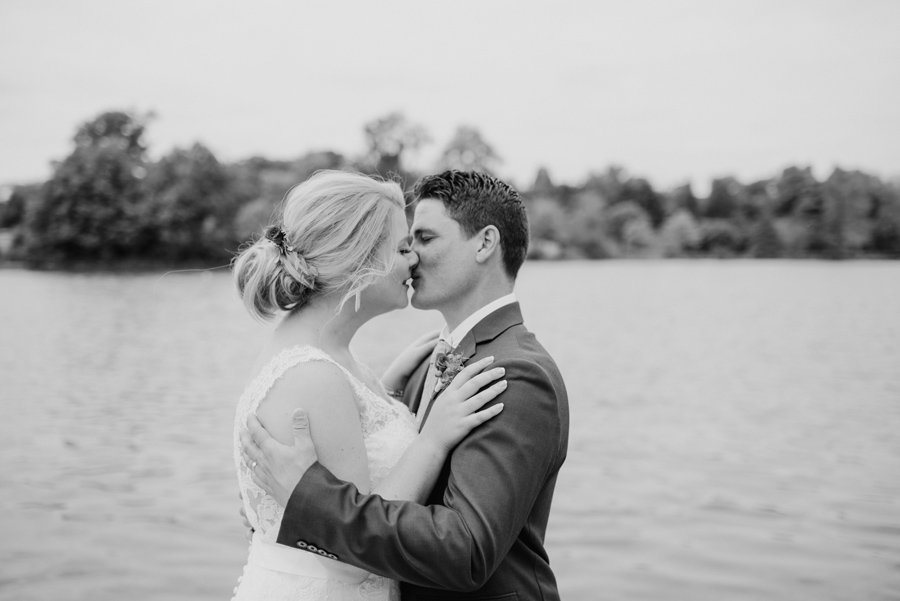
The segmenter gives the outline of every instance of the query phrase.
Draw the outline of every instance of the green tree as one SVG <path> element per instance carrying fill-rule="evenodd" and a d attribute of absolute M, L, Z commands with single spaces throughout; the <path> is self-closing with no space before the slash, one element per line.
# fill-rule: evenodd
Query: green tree
<path fill-rule="evenodd" d="M 615 203 L 607 207 L 603 213 L 607 236 L 618 248 L 621 253 L 632 254 L 642 251 L 653 243 L 653 231 L 651 219 L 643 207 L 633 200 L 626 200 Z"/>
<path fill-rule="evenodd" d="M 595 191 L 586 190 L 577 194 L 572 201 L 572 206 L 566 215 L 564 237 L 566 247 L 574 252 L 575 256 L 583 256 L 589 258 L 609 258 L 618 254 L 615 246 L 610 240 L 607 233 L 608 227 L 607 219 L 604 213 L 607 203 L 606 199 Z"/>
<path fill-rule="evenodd" d="M 144 148 L 141 139 L 143 127 L 141 118 L 120 112 L 109 112 L 83 124 L 75 135 L 76 149 L 65 159 L 56 165 L 52 177 L 43 187 L 40 195 L 26 212 L 21 235 L 22 256 L 33 262 L 69 260 L 107 260 L 137 256 L 146 251 L 150 240 L 150 231 L 147 221 L 147 206 L 140 182 L 145 175 Z"/>
<path fill-rule="evenodd" d="M 900 221 L 896 220 L 884 220 L 877 223 L 874 227 L 870 247 L 872 251 L 890 258 L 900 258 Z"/>
<path fill-rule="evenodd" d="M 643 256 L 656 255 L 654 250 L 657 246 L 657 235 L 649 220 L 632 220 L 627 222 L 623 230 L 622 241 L 625 252 L 630 256 Z"/>
<path fill-rule="evenodd" d="M 845 202 L 841 196 L 829 193 L 823 185 L 817 183 L 810 187 L 800 197 L 794 209 L 794 218 L 803 225 L 807 232 L 806 251 L 811 254 L 828 258 L 839 259 L 845 256 L 844 234 Z"/>
<path fill-rule="evenodd" d="M 109 111 L 101 114 L 93 120 L 86 122 L 79 127 L 74 138 L 77 148 L 106 147 L 113 146 L 135 159 L 142 159 L 147 148 L 143 140 L 143 136 L 148 122 L 153 118 L 152 113 L 142 115 L 120 111 Z"/>
<path fill-rule="evenodd" d="M 751 255 L 755 258 L 778 258 L 784 255 L 784 245 L 770 217 L 765 216 L 754 226 L 751 232 L 749 243 Z"/>
<path fill-rule="evenodd" d="M 555 187 L 546 168 L 540 167 L 537 172 L 532 188 L 530 192 L 537 196 L 548 196 L 553 194 Z"/>
<path fill-rule="evenodd" d="M 563 240 L 566 232 L 565 219 L 565 214 L 558 202 L 546 197 L 537 197 L 526 202 L 526 208 L 528 216 L 530 236 L 534 240 L 541 239 L 559 241 Z"/>
<path fill-rule="evenodd" d="M 341 169 L 348 165 L 345 158 L 342 154 L 331 151 L 311 151 L 303 155 L 296 160 L 292 162 L 290 168 L 294 175 L 295 180 L 292 185 L 296 185 L 306 180 L 317 171 L 322 170 L 331 169 L 329 170 Z"/>
<path fill-rule="evenodd" d="M 854 254 L 871 251 L 876 228 L 883 233 L 887 231 L 884 224 L 892 220 L 892 206 L 898 204 L 896 194 L 892 193 L 891 187 L 876 177 L 856 170 L 850 171 L 836 168 L 823 185 L 826 194 L 841 204 L 844 243 L 848 252 Z"/>
<path fill-rule="evenodd" d="M 408 174 L 405 168 L 404 160 L 410 153 L 414 153 L 431 140 L 430 136 L 422 125 L 410 123 L 402 113 L 394 112 L 383 117 L 378 118 L 367 123 L 364 128 L 368 153 L 367 160 L 373 167 L 376 173 L 388 178 L 394 174 L 402 177 Z"/>
<path fill-rule="evenodd" d="M 713 179 L 709 197 L 704 204 L 703 212 L 703 216 L 708 219 L 731 219 L 736 217 L 740 203 L 739 196 L 741 189 L 740 184 L 733 178 Z"/>
<path fill-rule="evenodd" d="M 876 208 L 873 214 L 873 218 L 876 222 L 873 229 L 872 240 L 869 248 L 873 252 L 892 258 L 900 258 L 900 185 L 884 185 L 876 196 Z"/>
<path fill-rule="evenodd" d="M 746 247 L 746 240 L 737 226 L 728 220 L 722 219 L 710 219 L 702 222 L 700 226 L 700 249 L 713 256 L 722 258 L 740 255 Z"/>
<path fill-rule="evenodd" d="M 231 181 L 231 191 L 240 204 L 233 222 L 233 228 L 236 238 L 241 241 L 246 241 L 255 235 L 259 235 L 265 226 L 273 222 L 279 211 L 279 206 L 291 188 L 305 181 L 315 172 L 325 169 L 342 169 L 349 164 L 343 155 L 330 151 L 311 151 L 292 161 L 275 161 L 256 156 L 227 167 Z"/>
<path fill-rule="evenodd" d="M 530 234 L 529 255 L 538 258 L 555 259 L 561 257 L 564 249 L 563 243 L 567 238 L 567 228 L 566 215 L 559 203 L 551 198 L 539 196 L 535 198 L 526 198 L 526 209 L 528 216 Z"/>
<path fill-rule="evenodd" d="M 776 195 L 774 203 L 774 216 L 791 220 L 794 225 L 780 228 L 782 235 L 792 253 L 839 259 L 846 256 L 847 248 L 845 232 L 848 213 L 847 198 L 842 194 L 816 180 L 809 167 L 804 168 L 788 167 L 776 182 Z"/>
<path fill-rule="evenodd" d="M 649 223 L 655 228 L 661 225 L 665 217 L 664 206 L 662 196 L 656 192 L 648 181 L 642 178 L 629 178 L 622 186 L 618 195 L 614 200 L 616 203 L 623 202 L 632 202 L 641 207 L 649 219 Z"/>
<path fill-rule="evenodd" d="M 28 185 L 26 186 L 15 186 L 10 188 L 5 202 L 0 202 L 0 229 L 11 228 L 19 226 L 24 219 L 26 212 L 27 205 L 40 195 L 41 185 Z"/>
<path fill-rule="evenodd" d="M 239 208 L 233 222 L 233 227 L 237 240 L 244 242 L 251 240 L 255 236 L 259 236 L 267 225 L 274 223 L 277 215 L 276 207 L 266 198 L 258 198 L 254 200 L 244 204 Z"/>
<path fill-rule="evenodd" d="M 794 214 L 797 207 L 802 201 L 818 183 L 812 174 L 810 167 L 800 168 L 792 166 L 785 169 L 775 183 L 776 193 L 774 204 L 775 217 L 779 217 Z"/>
<path fill-rule="evenodd" d="M 151 218 L 155 235 L 155 256 L 178 260 L 201 258 L 224 257 L 236 244 L 236 238 L 232 229 L 239 200 L 233 195 L 230 174 L 218 161 L 211 151 L 201 144 L 195 144 L 187 150 L 176 149 L 151 166 L 144 184 L 152 205 Z"/>
<path fill-rule="evenodd" d="M 694 194 L 690 183 L 674 188 L 666 197 L 666 213 L 671 215 L 681 210 L 686 210 L 695 218 L 700 217 L 700 211 L 699 202 Z"/>
<path fill-rule="evenodd" d="M 683 257 L 696 248 L 700 241 L 700 227 L 695 217 L 687 207 L 680 208 L 665 221 L 660 231 L 660 236 L 664 255 L 670 257 Z"/>
<path fill-rule="evenodd" d="M 767 180 L 761 180 L 748 184 L 744 189 L 746 197 L 742 210 L 742 215 L 751 221 L 755 222 L 760 219 L 767 218 L 771 221 L 775 205 L 774 198 L 776 187 L 775 181 L 771 179 Z"/>
<path fill-rule="evenodd" d="M 584 190 L 595 192 L 610 202 L 616 202 L 621 199 L 624 182 L 626 178 L 625 170 L 621 166 L 611 165 L 603 173 L 591 173 L 584 185 Z"/>
<path fill-rule="evenodd" d="M 495 166 L 500 163 L 500 159 L 490 144 L 484 140 L 481 134 L 476 128 L 467 126 L 459 126 L 453 137 L 443 151 L 437 165 L 437 171 L 452 169 L 464 171 L 479 171 L 493 175 Z"/>

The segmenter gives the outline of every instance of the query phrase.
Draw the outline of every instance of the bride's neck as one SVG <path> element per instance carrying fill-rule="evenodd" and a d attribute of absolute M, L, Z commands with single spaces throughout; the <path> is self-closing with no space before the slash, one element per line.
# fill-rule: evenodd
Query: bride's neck
<path fill-rule="evenodd" d="M 344 354 L 349 352 L 349 345 L 356 332 L 364 322 L 363 316 L 356 313 L 353 299 L 349 300 L 338 313 L 337 308 L 340 298 L 321 297 L 313 299 L 301 309 L 287 315 L 276 328 L 276 336 L 291 344 L 303 342 L 323 349 L 331 354 Z"/>

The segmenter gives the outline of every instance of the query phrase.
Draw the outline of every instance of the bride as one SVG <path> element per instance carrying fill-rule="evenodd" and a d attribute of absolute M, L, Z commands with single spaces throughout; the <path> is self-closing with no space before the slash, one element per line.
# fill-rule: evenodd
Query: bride
<path fill-rule="evenodd" d="M 235 591 L 235 600 L 256 599 L 293 601 L 369 599 L 397 601 L 398 583 L 340 562 L 336 556 L 310 542 L 300 549 L 276 544 L 284 509 L 253 482 L 252 466 L 244 462 L 239 437 L 248 416 L 253 413 L 273 436 L 285 445 L 293 442 L 291 415 L 301 406 L 308 414 L 310 431 L 321 463 L 337 477 L 355 484 L 361 493 L 375 493 L 386 499 L 424 502 L 449 452 L 470 430 L 501 412 L 502 404 L 478 411 L 505 388 L 502 381 L 484 388 L 503 374 L 498 368 L 482 372 L 492 360 L 488 358 L 464 368 L 437 400 L 421 433 L 407 407 L 396 400 L 412 370 L 436 344 L 435 336 L 422 338 L 401 354 L 380 380 L 349 350 L 355 331 L 372 317 L 407 306 L 409 277 L 418 260 L 410 247 L 402 193 L 398 185 L 350 172 L 321 171 L 288 193 L 280 226 L 269 226 L 264 237 L 241 252 L 233 264 L 234 279 L 246 308 L 257 319 L 283 316 L 262 351 L 237 408 L 234 432 L 234 455 L 245 515 L 254 529 L 248 560 Z"/>

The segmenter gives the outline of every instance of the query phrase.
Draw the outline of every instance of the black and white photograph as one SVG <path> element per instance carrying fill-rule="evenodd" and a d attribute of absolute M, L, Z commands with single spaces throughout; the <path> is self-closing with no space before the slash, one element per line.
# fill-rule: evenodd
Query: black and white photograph
<path fill-rule="evenodd" d="M 172 0 L 1 0 L 0 5 L 0 408 L 0 601 L 900 601 L 900 2 L 889 0 L 751 0 L 330 2 Z"/>

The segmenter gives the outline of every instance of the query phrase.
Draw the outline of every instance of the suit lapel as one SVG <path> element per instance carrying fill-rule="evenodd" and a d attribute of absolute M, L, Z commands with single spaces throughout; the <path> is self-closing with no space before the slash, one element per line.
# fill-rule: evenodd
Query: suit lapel
<path fill-rule="evenodd" d="M 517 302 L 502 307 L 491 313 L 475 325 L 466 335 L 458 346 L 453 349 L 453 353 L 463 355 L 464 365 L 475 355 L 478 345 L 492 340 L 514 325 L 523 324 L 519 303 Z M 420 426 L 420 431 L 427 420 L 435 401 L 444 389 L 436 393 L 427 407 Z M 416 411 L 420 404 L 423 390 L 419 392 L 416 404 Z M 422 387 L 424 383 L 424 374 L 422 380 L 418 385 Z"/>
<path fill-rule="evenodd" d="M 462 355 L 464 365 L 475 353 L 476 347 L 475 338 L 471 330 L 463 339 L 463 340 L 458 346 L 451 350 L 451 353 Z M 434 396 L 426 408 L 425 413 L 422 419 L 420 427 L 424 426 L 436 398 L 442 393 L 444 389 L 440 389 Z M 421 396 L 430 392 L 423 390 Z"/>

